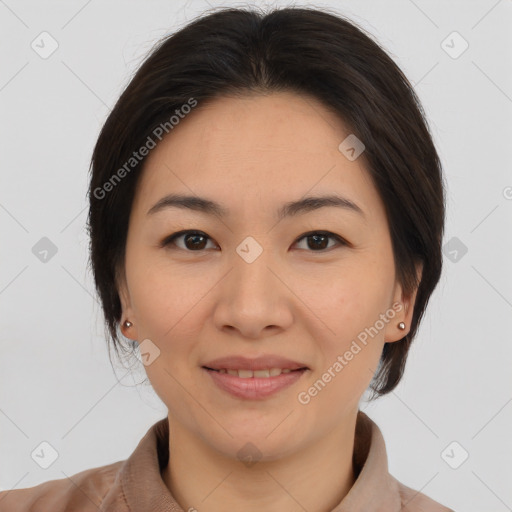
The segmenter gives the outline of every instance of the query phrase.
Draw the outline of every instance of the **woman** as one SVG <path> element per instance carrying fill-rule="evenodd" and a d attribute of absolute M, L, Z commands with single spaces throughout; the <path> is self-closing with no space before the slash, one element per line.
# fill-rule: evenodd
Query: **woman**
<path fill-rule="evenodd" d="M 375 398 L 391 392 L 401 379 L 410 345 L 441 273 L 445 202 L 441 165 L 420 104 L 409 82 L 383 49 L 351 21 L 324 10 L 285 7 L 266 14 L 247 9 L 223 9 L 197 19 L 156 46 L 122 94 L 100 133 L 92 158 L 89 221 L 92 269 L 114 349 L 124 350 L 119 331 L 137 347 L 151 384 L 168 409 L 168 416 L 153 425 L 128 459 L 30 488 L 0 492 L 0 510 L 202 511 L 213 512 L 229 509 L 249 511 L 447 511 L 451 510 L 401 483 L 389 474 L 384 439 L 377 425 L 359 409 L 359 401 L 368 387 Z"/>

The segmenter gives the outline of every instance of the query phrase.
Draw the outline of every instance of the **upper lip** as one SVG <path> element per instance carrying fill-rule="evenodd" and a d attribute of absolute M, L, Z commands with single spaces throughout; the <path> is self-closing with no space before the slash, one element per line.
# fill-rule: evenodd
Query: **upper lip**
<path fill-rule="evenodd" d="M 242 356 L 229 356 L 215 359 L 203 365 L 204 367 L 216 370 L 225 369 L 238 370 L 238 369 L 255 371 L 259 370 L 275 368 L 295 370 L 296 369 L 309 368 L 303 363 L 284 358 L 276 355 L 263 355 L 255 358 L 249 358 Z"/>

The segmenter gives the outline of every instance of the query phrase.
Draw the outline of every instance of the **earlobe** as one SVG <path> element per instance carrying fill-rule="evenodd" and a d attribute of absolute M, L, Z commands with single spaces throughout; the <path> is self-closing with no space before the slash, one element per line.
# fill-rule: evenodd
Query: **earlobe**
<path fill-rule="evenodd" d="M 417 292 L 422 279 L 423 264 L 419 261 L 416 265 L 417 284 L 411 294 L 404 296 L 401 285 L 397 282 L 394 305 L 398 303 L 402 306 L 400 310 L 394 318 L 394 321 L 389 323 L 385 333 L 384 342 L 393 342 L 402 340 L 405 335 L 409 332 L 412 321 Z"/>
<path fill-rule="evenodd" d="M 120 329 L 124 336 L 135 341 L 137 338 L 137 332 L 134 323 L 135 316 L 132 307 L 125 276 L 123 272 L 118 281 L 118 292 L 121 304 L 121 312 Z"/>
<path fill-rule="evenodd" d="M 121 323 L 121 330 L 124 336 L 135 341 L 137 340 L 137 335 L 136 331 L 132 322 L 127 319 L 123 322 L 122 320 Z"/>
<path fill-rule="evenodd" d="M 133 315 L 128 317 L 128 315 L 123 314 L 121 318 L 120 327 L 122 334 L 126 337 L 134 341 L 138 340 L 138 333 L 133 321 L 129 319 L 134 317 Z"/>

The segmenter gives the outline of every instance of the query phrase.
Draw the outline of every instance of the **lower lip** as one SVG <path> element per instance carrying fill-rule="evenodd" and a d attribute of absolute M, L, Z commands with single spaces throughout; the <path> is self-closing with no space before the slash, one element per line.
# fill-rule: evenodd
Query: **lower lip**
<path fill-rule="evenodd" d="M 277 376 L 265 378 L 254 377 L 248 378 L 241 378 L 230 374 L 202 368 L 205 371 L 210 375 L 216 385 L 223 390 L 238 398 L 258 400 L 266 398 L 292 385 L 300 379 L 307 370 L 300 370 L 287 373 L 283 373 Z"/>

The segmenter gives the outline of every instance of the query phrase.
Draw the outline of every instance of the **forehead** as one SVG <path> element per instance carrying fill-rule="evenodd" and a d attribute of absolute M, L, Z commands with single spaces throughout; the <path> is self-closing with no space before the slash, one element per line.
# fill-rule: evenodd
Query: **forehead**
<path fill-rule="evenodd" d="M 212 197 L 234 211 L 241 211 L 252 204 L 264 208 L 297 199 L 307 194 L 338 193 L 350 198 L 368 210 L 382 210 L 383 206 L 361 157 L 351 162 L 339 149 L 339 145 L 350 133 L 338 117 L 314 98 L 281 92 L 264 95 L 251 95 L 244 97 L 222 97 L 196 106 L 148 155 L 137 189 L 134 208 L 145 212 L 166 193 L 175 192 Z"/>

